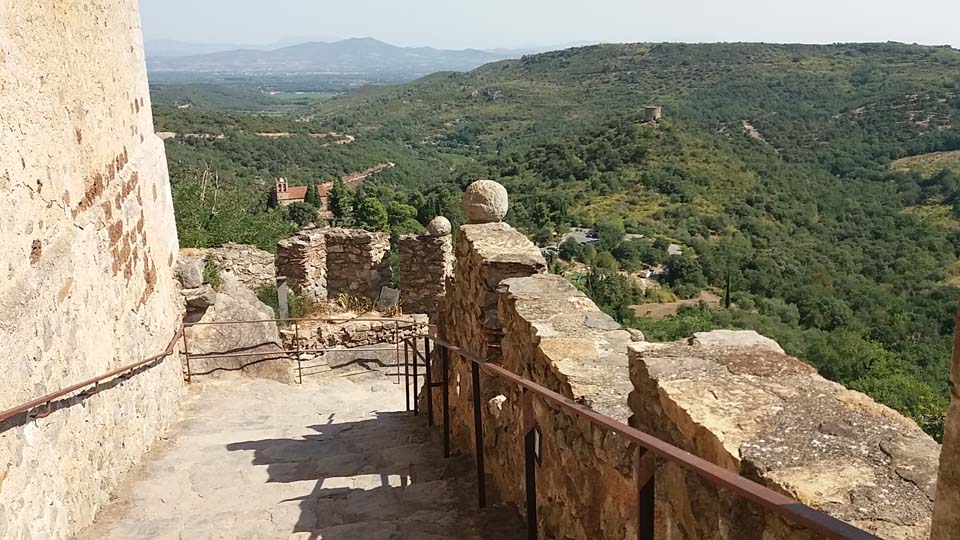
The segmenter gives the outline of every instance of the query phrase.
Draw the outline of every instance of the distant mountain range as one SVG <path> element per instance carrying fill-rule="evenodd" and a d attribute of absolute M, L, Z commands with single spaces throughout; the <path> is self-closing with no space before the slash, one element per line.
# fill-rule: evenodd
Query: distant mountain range
<path fill-rule="evenodd" d="M 146 43 L 148 70 L 152 72 L 267 74 L 299 74 L 303 73 L 356 75 L 361 74 L 402 74 L 421 76 L 440 71 L 469 71 L 487 63 L 520 56 L 530 51 L 503 49 L 487 51 L 473 49 L 455 50 L 444 50 L 428 47 L 408 48 L 391 45 L 372 38 L 352 38 L 334 42 L 309 42 L 285 46 L 278 44 L 259 46 L 238 46 L 234 48 L 228 44 L 191 44 L 167 40 L 150 41 Z"/>

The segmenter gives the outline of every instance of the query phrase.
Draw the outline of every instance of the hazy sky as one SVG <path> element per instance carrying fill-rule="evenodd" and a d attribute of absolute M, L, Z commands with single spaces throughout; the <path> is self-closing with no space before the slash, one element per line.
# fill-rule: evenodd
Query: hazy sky
<path fill-rule="evenodd" d="M 842 41 L 895 41 L 960 47 L 960 0 L 455 0 L 140 0 L 146 39 L 164 38 L 192 42 L 269 43 L 291 37 L 333 39 L 370 36 L 401 46 L 427 45 L 444 48 L 486 48 L 560 44 L 583 41 L 627 42 L 648 41 L 760 41 L 826 43 Z"/>

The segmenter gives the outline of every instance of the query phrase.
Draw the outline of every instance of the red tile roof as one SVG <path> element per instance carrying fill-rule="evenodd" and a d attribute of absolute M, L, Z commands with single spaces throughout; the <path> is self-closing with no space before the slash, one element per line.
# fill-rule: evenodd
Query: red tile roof
<path fill-rule="evenodd" d="M 286 201 L 287 200 L 304 200 L 307 192 L 308 186 L 292 186 L 284 193 L 278 193 L 278 199 Z"/>

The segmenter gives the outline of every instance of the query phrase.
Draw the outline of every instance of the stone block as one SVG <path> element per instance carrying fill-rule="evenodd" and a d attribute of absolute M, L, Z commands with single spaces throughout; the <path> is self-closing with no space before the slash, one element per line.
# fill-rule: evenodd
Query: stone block
<path fill-rule="evenodd" d="M 939 446 L 910 420 L 860 394 L 821 378 L 811 366 L 784 354 L 776 343 L 751 332 L 699 332 L 693 339 L 671 343 L 637 343 L 630 346 L 630 374 L 635 390 L 630 394 L 631 425 L 738 474 L 744 475 L 885 539 L 920 539 L 929 536 L 933 483 Z M 733 538 L 761 533 L 765 539 L 799 538 L 780 517 L 767 513 L 756 515 L 735 511 L 739 501 L 673 465 L 665 465 L 657 495 L 662 504 L 661 520 L 682 524 L 683 530 L 699 532 L 694 537 L 705 537 L 707 531 L 728 530 Z"/>

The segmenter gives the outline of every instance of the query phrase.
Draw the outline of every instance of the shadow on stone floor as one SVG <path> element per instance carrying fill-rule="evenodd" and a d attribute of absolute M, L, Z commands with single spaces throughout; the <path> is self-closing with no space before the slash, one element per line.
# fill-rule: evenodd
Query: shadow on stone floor
<path fill-rule="evenodd" d="M 267 466 L 268 483 L 317 482 L 307 496 L 276 503 L 298 502 L 299 510 L 291 539 L 301 540 L 408 539 L 518 539 L 523 537 L 523 521 L 514 509 L 499 505 L 481 511 L 477 509 L 475 485 L 468 479 L 473 472 L 467 458 L 443 459 L 425 424 L 425 418 L 402 412 L 380 412 L 374 419 L 337 423 L 335 414 L 329 415 L 325 424 L 309 426 L 316 433 L 297 439 L 271 439 L 228 444 L 228 451 L 253 451 L 253 466 Z"/>

